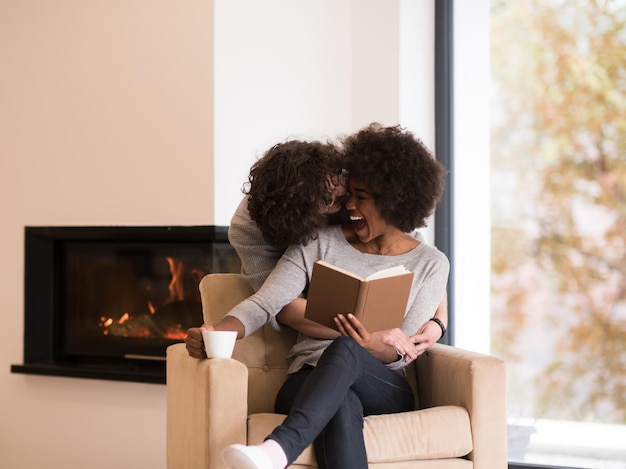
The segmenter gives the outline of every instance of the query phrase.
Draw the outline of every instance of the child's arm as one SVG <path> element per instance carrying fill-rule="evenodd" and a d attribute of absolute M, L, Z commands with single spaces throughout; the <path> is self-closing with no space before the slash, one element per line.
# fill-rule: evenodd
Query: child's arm
<path fill-rule="evenodd" d="M 338 331 L 322 325 L 316 322 L 304 318 L 304 314 L 306 306 L 306 299 L 302 298 L 297 298 L 282 308 L 276 318 L 280 324 L 288 326 L 310 337 L 321 339 L 333 339 L 341 335 Z"/>

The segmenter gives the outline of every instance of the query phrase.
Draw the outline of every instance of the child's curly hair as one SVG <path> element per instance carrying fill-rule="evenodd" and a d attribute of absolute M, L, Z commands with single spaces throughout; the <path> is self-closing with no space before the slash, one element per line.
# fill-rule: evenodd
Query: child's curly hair
<path fill-rule="evenodd" d="M 343 139 L 344 167 L 353 179 L 366 184 L 373 193 L 375 204 L 386 222 L 397 227 L 406 232 L 425 226 L 444 190 L 446 169 L 442 164 L 437 161 L 425 145 L 410 132 L 398 126 L 383 128 L 380 124 L 374 123 L 367 127 Z"/>
<path fill-rule="evenodd" d="M 334 144 L 311 141 L 292 140 L 274 145 L 252 166 L 244 193 L 248 194 L 248 209 L 252 220 L 256 223 L 267 242 L 274 245 L 304 244 L 316 238 L 318 230 L 327 223 L 327 217 L 320 212 L 324 204 L 324 198 L 329 192 L 328 179 L 341 171 L 340 154 Z"/>

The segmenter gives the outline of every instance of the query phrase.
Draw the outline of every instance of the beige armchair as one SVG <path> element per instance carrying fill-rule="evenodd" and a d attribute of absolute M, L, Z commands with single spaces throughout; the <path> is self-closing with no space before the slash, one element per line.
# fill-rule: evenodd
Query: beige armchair
<path fill-rule="evenodd" d="M 500 359 L 438 344 L 433 349 L 409 366 L 409 378 L 417 397 L 416 410 L 406 413 L 365 417 L 364 431 L 370 469 L 448 468 L 501 469 L 507 468 L 505 393 L 505 365 Z M 293 332 L 278 332 L 266 325 L 246 338 L 238 341 L 232 359 L 213 359 L 197 360 L 189 357 L 184 344 L 171 345 L 167 351 L 167 469 L 217 469 L 226 467 L 221 460 L 221 449 L 232 443 L 259 444 L 285 416 L 273 413 L 274 399 L 286 376 L 287 364 L 285 357 L 295 340 Z M 200 283 L 205 323 L 210 323 L 220 319 L 228 310 L 253 292 L 246 281 L 238 274 L 208 274 Z M 299 457 L 291 468 L 317 467 L 313 451 L 310 446 Z"/>

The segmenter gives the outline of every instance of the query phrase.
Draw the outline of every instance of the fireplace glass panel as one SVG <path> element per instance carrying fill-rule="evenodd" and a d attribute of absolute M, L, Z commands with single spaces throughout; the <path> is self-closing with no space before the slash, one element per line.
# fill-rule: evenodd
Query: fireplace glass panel
<path fill-rule="evenodd" d="M 134 357 L 164 356 L 166 346 L 184 339 L 187 328 L 201 324 L 202 314 L 198 283 L 206 273 L 225 270 L 219 266 L 227 266 L 233 253 L 205 244 L 127 243 L 65 243 L 63 264 L 64 292 L 60 303 L 64 316 L 64 356 L 115 356 Z"/>

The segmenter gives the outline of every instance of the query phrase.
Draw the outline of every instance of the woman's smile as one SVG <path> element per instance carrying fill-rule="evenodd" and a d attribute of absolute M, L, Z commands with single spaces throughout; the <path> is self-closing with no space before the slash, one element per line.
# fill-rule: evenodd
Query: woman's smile
<path fill-rule="evenodd" d="M 354 222 L 354 230 L 357 235 L 359 238 L 364 237 L 363 231 L 367 228 L 367 222 L 364 218 L 350 215 L 350 220 Z"/>

